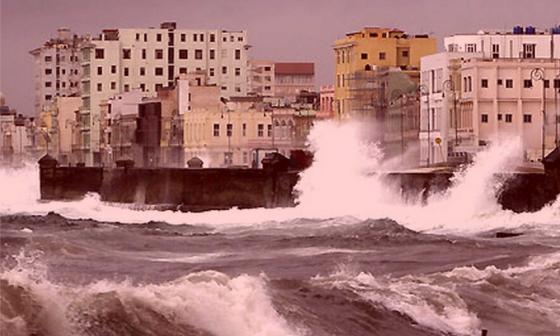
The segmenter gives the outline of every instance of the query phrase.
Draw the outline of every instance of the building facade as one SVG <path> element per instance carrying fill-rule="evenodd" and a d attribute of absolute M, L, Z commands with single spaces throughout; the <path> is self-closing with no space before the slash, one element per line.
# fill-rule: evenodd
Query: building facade
<path fill-rule="evenodd" d="M 81 90 L 80 80 L 82 75 L 81 56 L 81 50 L 82 46 L 88 43 L 89 37 L 78 36 L 71 33 L 70 29 L 66 28 L 59 28 L 57 31 L 57 36 L 47 41 L 40 47 L 35 49 L 30 52 L 34 59 L 35 103 L 35 116 L 39 116 L 39 113 L 58 96 L 62 97 L 79 95 Z"/>
<path fill-rule="evenodd" d="M 336 41 L 333 46 L 335 59 L 335 109 L 340 118 L 349 118 L 353 113 L 350 100 L 350 82 L 357 77 L 364 71 L 371 71 L 376 66 L 392 68 L 400 68 L 402 72 L 418 82 L 420 78 L 420 57 L 436 53 L 436 39 L 427 35 L 409 35 L 399 29 L 381 28 L 370 28 L 366 27 L 357 32 L 349 33 L 343 38 Z"/>
<path fill-rule="evenodd" d="M 249 90 L 249 94 L 267 97 L 274 97 L 287 103 L 295 102 L 297 96 L 302 92 L 310 92 L 315 90 L 315 74 L 314 63 L 304 62 L 276 62 L 265 60 L 250 60 Z"/>
<path fill-rule="evenodd" d="M 320 106 L 319 111 L 317 115 L 318 119 L 329 119 L 335 117 L 334 104 L 334 86 L 330 85 L 324 85 L 326 86 L 321 86 L 319 91 L 320 97 Z"/>
<path fill-rule="evenodd" d="M 525 158 L 530 161 L 539 161 L 558 145 L 560 138 L 560 105 L 558 101 L 560 94 L 560 59 L 500 59 L 472 58 L 464 61 L 461 68 L 462 84 L 462 95 L 459 119 L 459 129 L 471 136 L 459 145 L 467 151 L 474 152 L 491 143 L 500 137 L 518 136 L 522 139 Z"/>

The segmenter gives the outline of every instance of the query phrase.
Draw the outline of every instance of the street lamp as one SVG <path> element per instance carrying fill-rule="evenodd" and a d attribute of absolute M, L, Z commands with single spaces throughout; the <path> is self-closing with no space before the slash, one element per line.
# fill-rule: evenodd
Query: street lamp
<path fill-rule="evenodd" d="M 556 147 L 560 145 L 559 140 L 559 124 L 560 120 L 558 106 L 558 94 L 560 91 L 560 71 L 556 74 L 553 85 L 555 97 L 554 96 L 555 106 L 555 145 Z"/>
<path fill-rule="evenodd" d="M 452 79 L 448 79 L 443 82 L 443 85 L 444 91 L 452 94 L 453 104 L 454 125 L 455 131 L 455 146 L 459 146 L 458 131 L 458 124 L 457 107 L 456 90 L 454 81 Z"/>
<path fill-rule="evenodd" d="M 422 96 L 426 96 L 426 101 L 427 109 L 426 113 L 427 119 L 427 138 L 428 148 L 427 159 L 427 166 L 430 166 L 431 147 L 430 120 L 430 113 L 429 94 L 429 90 L 428 86 L 424 84 L 420 84 L 417 89 L 420 96 L 420 102 Z"/>
<path fill-rule="evenodd" d="M 545 152 L 545 142 L 546 120 L 546 94 L 544 70 L 543 68 L 534 68 L 531 72 L 531 78 L 536 81 L 542 81 L 542 110 L 543 121 L 542 122 L 542 144 L 541 157 L 541 161 L 544 160 Z"/>

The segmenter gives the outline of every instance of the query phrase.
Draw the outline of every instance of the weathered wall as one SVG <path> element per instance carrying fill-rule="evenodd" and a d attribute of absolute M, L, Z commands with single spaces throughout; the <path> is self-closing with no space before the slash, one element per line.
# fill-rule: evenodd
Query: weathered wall
<path fill-rule="evenodd" d="M 100 191 L 103 179 L 103 169 L 94 167 L 55 167 L 43 168 L 40 169 L 40 183 L 41 199 L 52 200 L 73 200 L 82 198 L 86 193 L 91 192 L 99 193 Z"/>

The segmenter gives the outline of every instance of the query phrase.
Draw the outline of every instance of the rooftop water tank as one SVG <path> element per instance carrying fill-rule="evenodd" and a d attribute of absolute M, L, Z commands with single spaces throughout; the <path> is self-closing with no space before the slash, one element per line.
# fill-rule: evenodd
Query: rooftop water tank
<path fill-rule="evenodd" d="M 514 28 L 513 26 L 513 34 L 514 34 L 518 35 L 523 34 L 523 27 L 519 26 L 515 26 Z"/>
<path fill-rule="evenodd" d="M 531 26 L 527 26 L 525 29 L 525 34 L 533 35 L 537 32 L 536 31 L 535 27 Z"/>

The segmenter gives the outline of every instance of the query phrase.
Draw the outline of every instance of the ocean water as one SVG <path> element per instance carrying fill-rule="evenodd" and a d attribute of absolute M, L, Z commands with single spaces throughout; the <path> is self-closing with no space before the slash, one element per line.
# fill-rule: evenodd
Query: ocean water
<path fill-rule="evenodd" d="M 358 124 L 318 123 L 309 140 L 315 152 L 315 163 L 303 173 L 297 187 L 299 204 L 296 208 L 231 210 L 194 213 L 150 210 L 139 206 L 103 203 L 95 193 L 75 202 L 40 202 L 37 167 L 31 164 L 21 169 L 0 168 L 0 335 L 479 335 L 486 329 L 489 335 L 560 335 L 560 199 L 535 212 L 518 214 L 501 209 L 495 198 L 501 182 L 494 179 L 493 173 L 507 171 L 519 162 L 520 142 L 514 139 L 500 141 L 477 156 L 473 164 L 457 173 L 452 187 L 444 193 L 431 195 L 427 202 L 400 199 L 400 191 L 372 172 L 398 169 L 399 160 L 385 161 L 376 145 L 360 141 Z M 520 234 L 508 238 L 496 239 L 496 231 Z"/>

